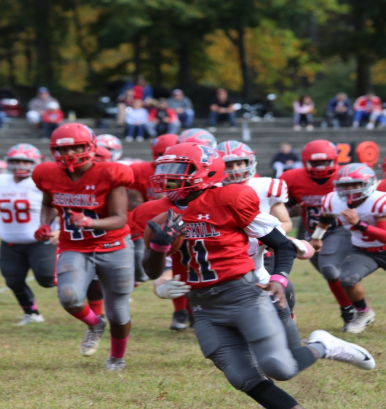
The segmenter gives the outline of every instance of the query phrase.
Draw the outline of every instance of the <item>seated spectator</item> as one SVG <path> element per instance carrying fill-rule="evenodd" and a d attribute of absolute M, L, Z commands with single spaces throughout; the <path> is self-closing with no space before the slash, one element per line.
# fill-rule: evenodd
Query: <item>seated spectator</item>
<path fill-rule="evenodd" d="M 47 109 L 43 112 L 42 119 L 43 127 L 42 125 L 43 135 L 43 139 L 49 139 L 52 133 L 62 122 L 64 118 L 64 114 L 60 107 L 58 102 L 54 101 L 50 101 L 47 105 Z"/>
<path fill-rule="evenodd" d="M 276 172 L 275 178 L 279 178 L 285 170 L 294 169 L 300 168 L 303 166 L 299 155 L 293 150 L 290 144 L 286 142 L 282 142 L 280 145 L 280 149 L 273 157 L 271 161 L 271 166 Z"/>
<path fill-rule="evenodd" d="M 124 94 L 118 97 L 117 104 L 118 111 L 117 118 L 117 122 L 118 126 L 124 126 L 125 122 L 126 110 L 127 107 L 131 107 L 133 106 L 134 98 L 134 90 L 132 89 L 127 89 L 124 93 Z"/>
<path fill-rule="evenodd" d="M 184 128 L 191 128 L 195 115 L 190 98 L 186 97 L 183 92 L 183 91 L 179 89 L 175 89 L 172 93 L 172 97 L 168 101 L 170 108 L 174 109 L 178 116 L 178 118 Z"/>
<path fill-rule="evenodd" d="M 366 127 L 367 129 L 372 130 L 375 126 L 377 122 L 379 127 L 380 128 L 385 128 L 386 126 L 386 108 L 385 104 L 382 104 L 382 110 L 374 110 L 370 116 L 370 119 Z"/>
<path fill-rule="evenodd" d="M 229 120 L 230 126 L 232 130 L 236 128 L 236 118 L 235 114 L 232 100 L 229 98 L 227 90 L 220 88 L 216 91 L 216 96 L 212 100 L 210 104 L 209 125 L 209 132 L 215 132 L 216 130 L 217 120 Z"/>
<path fill-rule="evenodd" d="M 334 128 L 337 129 L 341 127 L 349 126 L 351 122 L 352 108 L 351 102 L 346 93 L 339 93 L 329 101 L 326 109 L 326 113 L 328 124 Z"/>
<path fill-rule="evenodd" d="M 151 108 L 149 112 L 149 121 L 146 125 L 146 129 L 151 137 L 156 137 L 163 134 L 177 134 L 179 129 L 180 125 L 177 114 L 173 109 L 168 107 L 168 103 L 167 99 L 161 98 L 158 102 L 158 106 Z"/>
<path fill-rule="evenodd" d="M 361 124 L 362 121 L 367 121 L 370 125 L 368 126 L 371 130 L 374 126 L 374 116 L 372 119 L 371 116 L 373 113 L 382 112 L 382 106 L 380 98 L 376 97 L 373 92 L 369 92 L 365 95 L 360 97 L 355 101 L 354 108 L 354 113 L 353 128 L 358 128 Z"/>
<path fill-rule="evenodd" d="M 134 99 L 132 107 L 128 106 L 125 110 L 126 135 L 125 139 L 129 142 L 135 139 L 138 141 L 143 141 L 145 136 L 145 127 L 148 121 L 149 114 L 147 110 L 143 107 L 143 103 L 141 99 Z"/>
<path fill-rule="evenodd" d="M 47 104 L 51 102 L 55 102 L 58 104 L 60 103 L 54 98 L 50 96 L 49 90 L 45 87 L 40 87 L 37 93 L 37 97 L 33 98 L 30 102 L 28 106 L 29 110 L 26 114 L 26 117 L 29 123 L 30 123 L 37 127 L 41 124 L 42 120 L 43 113 L 47 110 Z"/>
<path fill-rule="evenodd" d="M 303 95 L 298 100 L 293 102 L 294 114 L 294 130 L 297 131 L 301 130 L 301 124 L 304 123 L 306 124 L 306 130 L 311 131 L 314 129 L 313 124 L 313 119 L 312 114 L 314 111 L 314 103 L 311 98 L 307 95 Z"/>

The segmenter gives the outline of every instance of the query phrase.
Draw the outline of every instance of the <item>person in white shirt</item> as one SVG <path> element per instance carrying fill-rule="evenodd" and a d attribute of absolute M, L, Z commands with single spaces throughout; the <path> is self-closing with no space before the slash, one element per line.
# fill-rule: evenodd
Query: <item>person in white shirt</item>
<path fill-rule="evenodd" d="M 31 177 L 32 172 L 35 166 L 40 163 L 41 157 L 40 151 L 31 144 L 21 143 L 10 148 L 6 156 L 8 174 L 0 174 L 0 232 L 1 246 L 0 269 L 8 287 L 12 290 L 24 313 L 24 318 L 16 325 L 23 325 L 33 322 L 41 322 L 45 321 L 37 308 L 33 292 L 27 284 L 26 279 L 29 269 L 32 269 L 36 280 L 42 287 L 49 288 L 55 285 L 55 257 L 56 248 L 54 244 L 58 236 L 57 231 L 48 243 L 37 242 L 34 237 L 34 233 L 40 225 L 40 213 L 43 193 L 36 186 Z"/>
<path fill-rule="evenodd" d="M 143 102 L 139 99 L 134 99 L 132 107 L 128 106 L 125 110 L 126 136 L 125 140 L 129 142 L 135 139 L 138 141 L 143 141 L 145 134 L 145 125 L 148 121 L 148 112 L 143 106 Z"/>

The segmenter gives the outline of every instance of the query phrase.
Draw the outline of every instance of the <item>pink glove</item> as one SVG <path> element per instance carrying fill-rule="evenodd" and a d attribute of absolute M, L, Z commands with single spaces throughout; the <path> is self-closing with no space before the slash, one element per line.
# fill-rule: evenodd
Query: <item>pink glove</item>
<path fill-rule="evenodd" d="M 37 241 L 45 241 L 49 240 L 52 236 L 51 233 L 51 229 L 49 225 L 42 225 L 35 231 L 34 236 Z"/>
<path fill-rule="evenodd" d="M 92 228 L 93 226 L 93 219 L 84 215 L 82 212 L 75 212 L 71 210 L 68 210 L 69 215 L 70 213 L 69 223 L 78 227 Z"/>

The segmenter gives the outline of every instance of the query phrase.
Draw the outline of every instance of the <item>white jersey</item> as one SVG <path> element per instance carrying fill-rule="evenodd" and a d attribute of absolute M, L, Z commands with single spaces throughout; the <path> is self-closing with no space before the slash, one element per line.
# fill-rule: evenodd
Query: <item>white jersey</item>
<path fill-rule="evenodd" d="M 351 229 L 352 225 L 342 216 L 340 212 L 347 209 L 348 207 L 346 200 L 340 198 L 337 192 L 332 192 L 324 196 L 322 207 L 324 213 L 333 215 L 339 219 L 345 229 L 350 230 L 352 243 L 356 247 L 380 247 L 385 245 L 385 244 L 366 236 L 366 231 L 363 232 L 355 229 Z M 386 192 L 374 191 L 362 204 L 355 208 L 356 211 L 360 219 L 370 225 L 376 226 L 376 218 L 386 217 Z"/>
<path fill-rule="evenodd" d="M 18 244 L 35 242 L 34 233 L 40 225 L 40 214 L 42 203 L 42 198 L 43 194 L 36 186 L 31 177 L 22 180 L 18 183 L 15 182 L 13 174 L 0 174 L 0 239 L 8 243 Z"/>

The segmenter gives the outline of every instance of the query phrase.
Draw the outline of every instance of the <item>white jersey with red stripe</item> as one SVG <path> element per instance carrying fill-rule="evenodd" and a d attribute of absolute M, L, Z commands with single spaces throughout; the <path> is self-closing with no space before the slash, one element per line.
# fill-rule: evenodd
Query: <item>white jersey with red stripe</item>
<path fill-rule="evenodd" d="M 256 192 L 260 200 L 260 208 L 261 212 L 270 213 L 272 207 L 277 203 L 286 203 L 288 200 L 288 190 L 286 182 L 283 180 L 265 177 L 259 178 L 252 178 L 248 180 L 247 185 L 253 188 Z"/>
<path fill-rule="evenodd" d="M 352 242 L 354 246 L 367 248 L 372 247 L 379 247 L 384 246 L 384 243 L 373 239 L 367 236 L 365 230 L 364 232 L 354 229 L 350 223 L 342 216 L 340 212 L 348 208 L 347 201 L 339 197 L 338 192 L 331 192 L 323 198 L 322 208 L 324 213 L 333 215 L 338 218 L 344 227 L 345 228 L 350 231 Z M 357 207 L 355 209 L 360 219 L 370 225 L 376 226 L 376 219 L 382 217 L 386 217 L 386 192 L 374 191 L 364 202 Z"/>
<path fill-rule="evenodd" d="M 0 174 L 0 239 L 8 243 L 17 244 L 23 244 L 36 242 L 34 237 L 34 233 L 40 225 L 40 214 L 42 203 L 42 192 L 36 186 L 31 177 L 24 179 L 17 183 L 14 180 L 13 174 Z"/>

